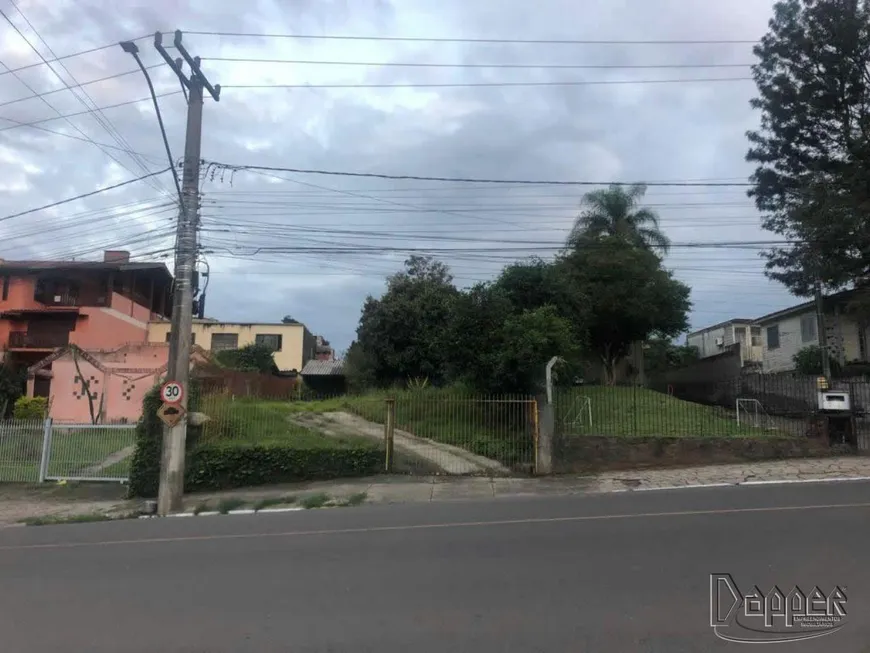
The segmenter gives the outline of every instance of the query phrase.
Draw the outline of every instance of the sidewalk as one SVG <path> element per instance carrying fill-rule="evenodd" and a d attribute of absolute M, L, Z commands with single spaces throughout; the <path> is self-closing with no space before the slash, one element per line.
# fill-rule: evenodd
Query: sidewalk
<path fill-rule="evenodd" d="M 842 457 L 836 458 L 792 460 L 673 469 L 635 470 L 602 473 L 588 476 L 559 476 L 536 478 L 500 478 L 441 476 L 427 477 L 383 476 L 351 480 L 311 482 L 188 495 L 184 498 L 186 511 L 207 504 L 213 508 L 222 500 L 233 499 L 249 505 L 265 499 L 276 502 L 291 497 L 297 501 L 315 494 L 324 494 L 337 502 L 365 492 L 365 503 L 420 503 L 442 501 L 486 499 L 515 496 L 544 496 L 639 491 L 666 488 L 749 483 L 756 484 L 781 481 L 790 482 L 825 479 L 870 478 L 870 457 Z M 143 502 L 124 500 L 124 486 L 61 486 L 47 484 L 40 486 L 7 486 L 0 489 L 0 525 L 9 525 L 28 517 L 78 515 L 88 513 L 119 513 L 138 509 Z"/>

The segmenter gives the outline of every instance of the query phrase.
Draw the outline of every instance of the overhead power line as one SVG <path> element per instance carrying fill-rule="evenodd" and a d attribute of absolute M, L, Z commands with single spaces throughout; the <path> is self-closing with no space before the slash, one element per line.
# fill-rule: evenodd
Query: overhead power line
<path fill-rule="evenodd" d="M 452 37 L 383 36 L 294 34 L 200 31 L 185 31 L 185 34 L 207 36 L 318 40 L 376 41 L 458 43 L 526 44 L 581 45 L 713 45 L 756 44 L 758 39 L 697 39 L 683 40 L 675 39 L 641 40 L 538 39 L 518 38 L 474 38 Z"/>
<path fill-rule="evenodd" d="M 531 185 L 582 186 L 634 185 L 640 183 L 650 187 L 749 187 L 754 185 L 748 182 L 709 182 L 687 181 L 661 181 L 653 182 L 554 180 L 529 180 L 431 176 L 413 175 L 401 175 L 360 172 L 337 171 L 269 166 L 231 164 L 213 161 L 203 161 L 206 165 L 205 174 L 225 170 L 232 172 L 245 171 L 263 171 L 365 178 L 462 183 Z"/>
<path fill-rule="evenodd" d="M 63 88 L 46 91 L 25 97 L 13 100 L 8 100 L 0 103 L 0 107 L 35 99 L 41 98 L 50 95 L 65 92 L 70 90 L 102 83 L 114 79 L 138 73 L 138 70 L 127 71 L 80 83 L 71 84 Z M 164 64 L 157 64 L 146 67 L 149 70 L 161 67 Z M 49 63 L 53 60 L 45 60 Z"/>
<path fill-rule="evenodd" d="M 325 89 L 344 89 L 357 88 L 361 89 L 394 88 L 482 88 L 491 87 L 495 88 L 516 87 L 561 87 L 613 85 L 690 83 L 715 83 L 753 81 L 753 77 L 722 77 L 720 78 L 689 78 L 667 79 L 627 80 L 582 80 L 527 82 L 441 82 L 434 83 L 420 82 L 327 84 L 308 84 L 304 83 L 288 84 L 224 84 L 221 88 L 254 89 L 265 89 L 278 88 L 291 89 L 302 88 Z"/>
<path fill-rule="evenodd" d="M 38 67 L 51 63 L 58 62 L 86 55 L 112 48 L 117 47 L 117 41 L 113 43 L 101 46 L 89 48 L 89 49 L 55 57 L 47 60 L 21 66 L 15 68 L 11 68 L 5 71 L 0 71 L 0 76 Z M 152 35 L 146 35 L 127 40 L 137 41 L 154 37 Z"/>
<path fill-rule="evenodd" d="M 73 117 L 90 114 L 93 110 L 88 110 L 59 115 L 54 117 L 46 118 L 28 122 L 0 128 L 0 132 L 21 127 L 26 127 L 60 119 L 67 119 Z M 101 111 L 144 102 L 152 102 L 152 96 L 131 100 L 95 108 L 95 110 Z M 157 94 L 157 98 L 181 94 L 182 90 L 178 90 Z M 0 119 L 6 119 L 1 116 Z"/>
<path fill-rule="evenodd" d="M 146 174 L 132 179 L 76 196 L 24 211 L 6 216 L 0 217 L 0 222 L 5 221 L 26 215 L 58 206 L 89 197 L 122 187 L 157 176 L 171 170 L 170 166 L 164 169 Z"/>
<path fill-rule="evenodd" d="M 273 63 L 303 65 L 353 66 L 372 67 L 457 68 L 490 69 L 566 69 L 570 70 L 589 69 L 693 69 L 726 68 L 750 68 L 753 63 L 737 63 L 641 64 L 551 64 L 475 63 L 392 62 L 383 62 L 275 59 L 263 58 L 211 57 L 202 57 L 202 61 L 250 63 Z"/>

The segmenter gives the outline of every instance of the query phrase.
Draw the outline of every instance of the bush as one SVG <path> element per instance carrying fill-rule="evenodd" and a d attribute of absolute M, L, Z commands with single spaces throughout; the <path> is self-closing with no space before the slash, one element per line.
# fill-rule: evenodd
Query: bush
<path fill-rule="evenodd" d="M 247 443 L 225 443 L 217 445 L 203 445 L 188 454 L 184 488 L 188 490 L 216 490 L 267 484 L 367 475 L 377 473 L 383 464 L 383 453 L 375 445 L 364 445 L 342 448 L 300 448 L 281 445 L 259 445 Z"/>
<path fill-rule="evenodd" d="M 48 410 L 48 400 L 44 397 L 20 397 L 14 402 L 13 418 L 20 420 L 28 420 L 43 419 L 47 416 Z"/>
<path fill-rule="evenodd" d="M 797 371 L 801 374 L 810 375 L 822 375 L 822 352 L 820 347 L 816 345 L 813 345 L 802 348 L 792 357 Z M 838 375 L 840 371 L 840 367 L 839 363 L 834 356 L 829 355 L 829 362 L 832 375 Z"/>

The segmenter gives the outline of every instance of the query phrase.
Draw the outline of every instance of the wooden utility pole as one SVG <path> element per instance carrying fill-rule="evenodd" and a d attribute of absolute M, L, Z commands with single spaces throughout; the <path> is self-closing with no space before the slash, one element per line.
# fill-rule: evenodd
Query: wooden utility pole
<path fill-rule="evenodd" d="M 825 315 L 824 310 L 824 302 L 821 281 L 817 275 L 814 284 L 814 289 L 818 338 L 821 357 L 822 369 L 822 374 L 830 384 L 831 378 L 830 358 L 828 347 Z"/>
<path fill-rule="evenodd" d="M 199 201 L 198 187 L 200 163 L 203 102 L 203 89 L 207 90 L 216 102 L 220 97 L 220 85 L 212 86 L 202 72 L 199 57 L 191 57 L 182 43 L 182 33 L 179 29 L 174 36 L 174 46 L 183 57 L 173 60 L 163 46 L 161 33 L 155 33 L 154 46 L 177 76 L 188 93 L 188 105 L 182 185 L 182 203 L 178 219 L 175 258 L 175 273 L 167 380 L 177 382 L 183 389 L 181 405 L 182 418 L 176 425 L 164 427 L 157 513 L 163 515 L 182 510 L 187 425 L 186 415 L 187 411 L 193 312 L 193 278 L 198 250 L 197 239 Z M 191 69 L 189 78 L 184 74 L 182 67 L 185 60 Z"/>

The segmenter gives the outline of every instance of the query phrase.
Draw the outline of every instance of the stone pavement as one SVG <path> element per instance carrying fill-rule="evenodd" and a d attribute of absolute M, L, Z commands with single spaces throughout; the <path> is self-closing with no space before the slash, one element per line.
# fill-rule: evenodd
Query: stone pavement
<path fill-rule="evenodd" d="M 275 499 L 292 496 L 297 499 L 322 492 L 339 501 L 364 491 L 367 503 L 406 503 L 498 498 L 509 496 L 534 496 L 607 493 L 675 487 L 848 478 L 870 478 L 870 457 L 841 457 L 818 459 L 799 459 L 672 469 L 631 470 L 584 476 L 555 476 L 538 478 L 434 477 L 387 476 L 348 480 L 312 482 L 187 495 L 184 506 L 189 510 L 204 503 L 213 508 L 221 499 L 236 498 L 250 504 L 263 499 Z M 62 487 L 46 484 L 40 486 L 5 486 L 0 489 L 0 525 L 14 523 L 24 518 L 51 515 L 73 515 L 96 512 L 117 513 L 139 509 L 141 502 L 123 500 L 123 487 L 115 485 Z"/>

